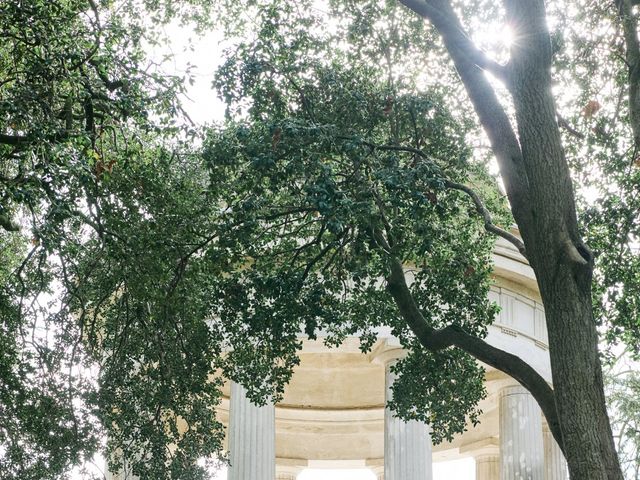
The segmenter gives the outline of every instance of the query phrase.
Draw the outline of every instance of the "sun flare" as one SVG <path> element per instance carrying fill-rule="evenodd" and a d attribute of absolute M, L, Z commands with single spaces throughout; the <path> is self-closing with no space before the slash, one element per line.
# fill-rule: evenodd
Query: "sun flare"
<path fill-rule="evenodd" d="M 507 25 L 503 25 L 501 31 L 499 32 L 499 36 L 498 40 L 503 46 L 509 48 L 514 43 L 515 37 L 514 32 L 511 26 Z"/>

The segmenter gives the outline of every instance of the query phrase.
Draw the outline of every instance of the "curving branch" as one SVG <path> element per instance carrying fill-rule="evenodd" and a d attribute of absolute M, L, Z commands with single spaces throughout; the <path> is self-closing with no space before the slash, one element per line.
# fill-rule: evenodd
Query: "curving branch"
<path fill-rule="evenodd" d="M 527 255 L 525 246 L 521 239 L 507 231 L 494 224 L 492 220 L 491 214 L 482 201 L 478 194 L 472 189 L 466 185 L 446 180 L 443 183 L 449 188 L 461 191 L 467 194 L 475 204 L 477 212 L 481 215 L 484 221 L 484 225 L 486 230 L 512 243 L 526 259 Z"/>
<path fill-rule="evenodd" d="M 451 347 L 457 347 L 468 353 L 478 360 L 499 370 L 512 377 L 529 390 L 540 406 L 547 420 L 550 430 L 564 453 L 564 445 L 560 428 L 560 424 L 555 403 L 555 395 L 553 390 L 546 381 L 534 368 L 517 356 L 499 349 L 489 344 L 482 339 L 468 333 L 458 326 L 451 325 L 439 330 L 435 329 L 427 323 L 420 311 L 406 282 L 404 269 L 401 263 L 397 258 L 389 255 L 390 273 L 386 279 L 387 289 L 394 300 L 402 316 L 414 334 L 425 348 L 432 351 L 436 351 Z"/>
<path fill-rule="evenodd" d="M 448 188 L 458 190 L 467 194 L 475 204 L 477 212 L 482 216 L 486 230 L 504 239 L 513 244 L 524 257 L 528 259 L 525 245 L 521 239 L 494 224 L 492 220 L 491 214 L 482 201 L 478 194 L 468 186 L 445 179 L 443 179 L 444 185 Z M 373 149 L 385 151 L 398 151 L 417 155 L 426 160 L 433 165 L 437 164 L 432 159 L 421 150 L 417 148 L 397 145 L 379 145 L 369 142 L 364 141 L 360 143 Z"/>

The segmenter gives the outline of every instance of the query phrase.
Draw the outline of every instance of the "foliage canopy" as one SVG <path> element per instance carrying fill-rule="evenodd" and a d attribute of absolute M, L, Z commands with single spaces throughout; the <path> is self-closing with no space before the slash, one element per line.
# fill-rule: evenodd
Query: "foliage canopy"
<path fill-rule="evenodd" d="M 255 402 L 279 399 L 298 359 L 302 333 L 337 346 L 346 336 L 360 335 L 364 351 L 374 343 L 377 327 L 390 327 L 410 353 L 399 365 L 393 406 L 402 417 L 430 422 L 435 442 L 450 438 L 477 419 L 484 371 L 462 348 L 426 349 L 400 312 L 385 283 L 394 260 L 411 271 L 410 293 L 430 330 L 449 328 L 481 340 L 497 309 L 487 299 L 493 233 L 508 228 L 513 221 L 481 154 L 468 145 L 482 140 L 467 103 L 455 92 L 455 73 L 437 36 L 422 19 L 393 1 L 331 1 L 319 9 L 315 2 L 227 1 L 215 6 L 221 28 L 241 39 L 227 53 L 214 85 L 228 106 L 224 123 L 200 129 L 181 128 L 179 96 L 186 79 L 161 75 L 145 57 L 144 47 L 161 40 L 141 19 L 142 10 L 161 23 L 177 18 L 204 26 L 210 22 L 210 2 L 123 2 L 59 1 L 3 2 L 0 11 L 0 159 L 0 315 L 0 467 L 8 478 L 60 478 L 102 450 L 118 470 L 124 461 L 141 478 L 206 478 L 201 459 L 221 454 L 223 433 L 215 414 L 223 376 L 243 384 Z M 596 204 L 584 202 L 585 235 L 599 252 L 595 300 L 606 337 L 638 346 L 638 171 L 635 150 L 628 137 L 625 104 L 613 101 L 628 84 L 617 50 L 622 46 L 616 11 L 576 0 L 576 11 L 551 2 L 556 79 L 579 90 L 578 98 L 560 104 L 559 124 L 565 124 L 567 154 L 576 176 L 592 189 L 594 174 L 605 175 Z M 460 4 L 468 29 L 505 15 L 490 2 L 479 1 Z M 604 110 L 585 113 L 585 106 L 597 96 Z M 595 44 L 611 46 L 611 55 L 590 54 Z M 243 23 L 246 14 L 254 19 L 249 29 Z"/>

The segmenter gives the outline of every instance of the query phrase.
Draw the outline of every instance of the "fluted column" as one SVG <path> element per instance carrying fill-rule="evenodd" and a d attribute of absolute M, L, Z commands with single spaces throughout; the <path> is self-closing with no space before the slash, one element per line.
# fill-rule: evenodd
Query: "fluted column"
<path fill-rule="evenodd" d="M 231 388 L 229 431 L 229 442 L 230 464 L 228 475 L 228 480 L 274 480 L 275 476 L 275 408 L 272 403 L 262 407 L 254 406 L 246 396 L 246 390 L 240 385 L 232 381 Z"/>
<path fill-rule="evenodd" d="M 567 464 L 562 451 L 555 440 L 546 423 L 543 427 L 544 458 L 545 468 L 545 480 L 567 480 Z"/>
<path fill-rule="evenodd" d="M 385 408 L 385 439 L 384 480 L 432 480 L 432 451 L 428 425 L 421 422 L 415 421 L 405 422 L 394 416 L 390 410 Z M 386 397 L 387 401 L 391 399 L 392 394 L 391 389 L 395 376 L 390 369 L 391 364 L 387 362 L 385 379 Z"/>
<path fill-rule="evenodd" d="M 476 472 L 476 480 L 500 480 L 500 463 L 498 454 L 482 454 L 484 455 L 479 455 L 475 458 Z"/>
<path fill-rule="evenodd" d="M 384 466 L 378 466 L 374 467 L 371 467 L 370 469 L 374 475 L 375 475 L 377 480 L 384 480 Z"/>
<path fill-rule="evenodd" d="M 544 480 L 544 458 L 542 432 L 542 420 L 540 408 L 527 390 L 520 386 L 512 386 L 504 388 L 500 396 L 500 467 L 502 480 Z"/>

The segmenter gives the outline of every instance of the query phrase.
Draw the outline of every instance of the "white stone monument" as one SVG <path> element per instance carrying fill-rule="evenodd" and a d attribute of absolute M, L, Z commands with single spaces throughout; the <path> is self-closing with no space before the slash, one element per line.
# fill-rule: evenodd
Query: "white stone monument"
<path fill-rule="evenodd" d="M 242 386 L 227 382 L 223 390 L 225 396 L 218 410 L 220 420 L 227 425 L 227 442 L 230 454 L 229 480 L 293 480 L 304 468 L 370 468 L 380 480 L 432 480 L 432 462 L 470 457 L 475 459 L 477 480 L 565 480 L 568 474 L 562 453 L 546 427 L 539 408 L 530 394 L 505 374 L 486 366 L 485 385 L 488 395 L 481 403 L 480 424 L 449 441 L 432 447 L 427 426 L 418 422 L 402 422 L 385 407 L 394 378 L 388 366 L 404 354 L 396 339 L 380 330 L 378 340 L 370 354 L 361 354 L 358 338 L 348 338 L 339 348 L 329 349 L 320 341 L 304 341 L 300 362 L 280 404 L 257 407 L 249 402 Z M 551 384 L 551 378 L 544 313 L 533 272 L 525 260 L 511 244 L 499 239 L 494 252 L 494 284 L 489 297 L 502 308 L 494 324 L 490 326 L 487 341 L 493 345 L 523 358 Z"/>

